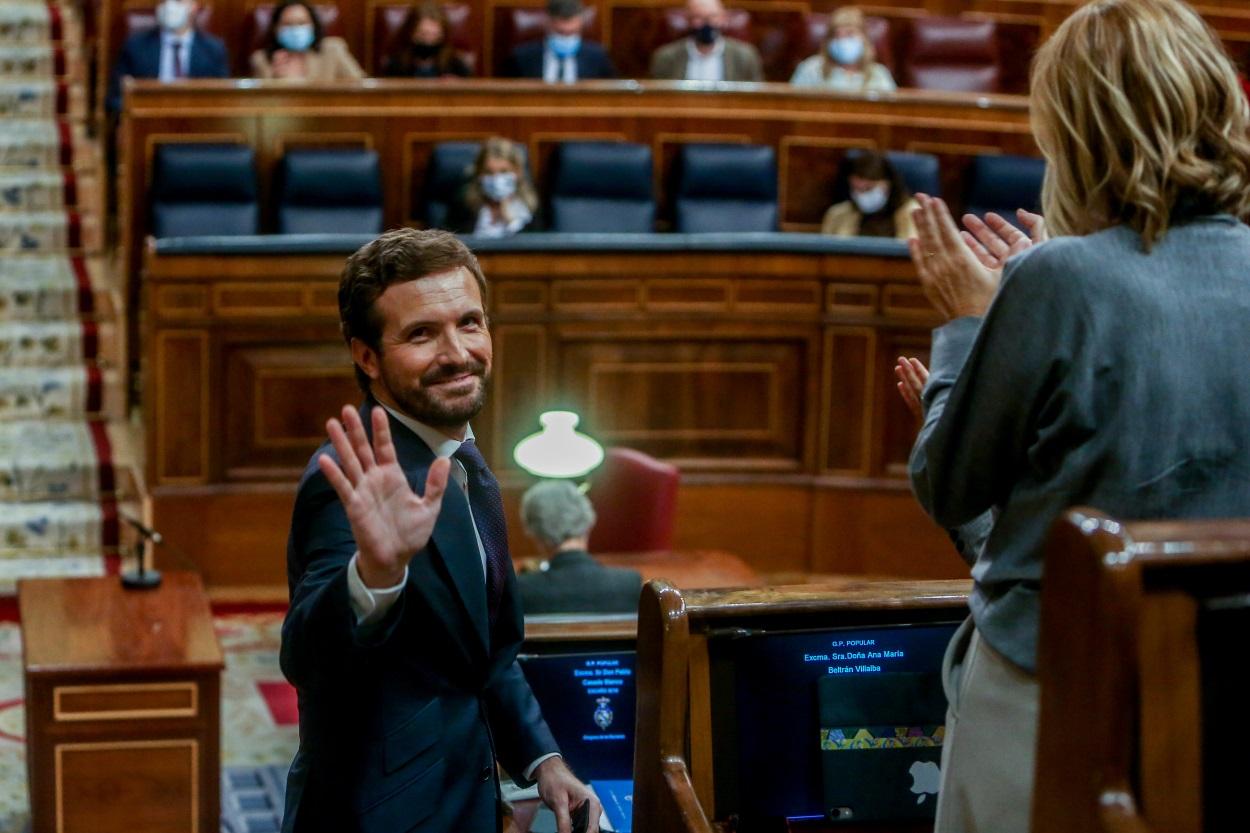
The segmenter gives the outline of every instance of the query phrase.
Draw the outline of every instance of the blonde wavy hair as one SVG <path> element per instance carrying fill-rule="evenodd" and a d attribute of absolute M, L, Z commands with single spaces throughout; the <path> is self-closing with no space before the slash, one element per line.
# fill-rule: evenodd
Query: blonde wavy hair
<path fill-rule="evenodd" d="M 874 45 L 867 34 L 865 16 L 860 8 L 853 6 L 843 6 L 830 14 L 828 33 L 821 46 L 821 53 L 823 57 L 822 70 L 823 77 L 828 79 L 835 65 L 829 56 L 828 45 L 836 37 L 836 30 L 840 27 L 852 27 L 856 29 L 864 44 L 864 49 L 857 68 L 865 74 L 874 63 L 876 58 Z"/>
<path fill-rule="evenodd" d="M 484 172 L 487 161 L 491 159 L 501 159 L 511 164 L 517 173 L 517 196 L 532 213 L 537 209 L 539 201 L 536 191 L 530 179 L 522 146 L 518 143 L 502 137 L 491 137 L 484 141 L 472 167 L 464 198 L 468 208 L 476 213 L 487 202 L 478 178 Z"/>
<path fill-rule="evenodd" d="M 1138 232 L 1147 251 L 1164 236 L 1180 199 L 1203 211 L 1227 212 L 1243 220 L 1250 211 L 1250 111 L 1231 62 L 1209 27 L 1193 9 L 1179 0 L 1095 0 L 1077 9 L 1039 50 L 1034 61 L 1031 86 L 1032 130 L 1048 163 L 1041 201 L 1048 226 L 1054 233 L 1080 235 L 1123 223 Z"/>

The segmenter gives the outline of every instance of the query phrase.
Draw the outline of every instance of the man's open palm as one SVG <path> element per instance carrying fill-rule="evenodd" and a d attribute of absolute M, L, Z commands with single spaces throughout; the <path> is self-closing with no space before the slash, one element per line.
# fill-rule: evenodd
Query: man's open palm
<path fill-rule="evenodd" d="M 359 552 L 358 569 L 366 587 L 388 587 L 398 583 L 412 557 L 428 543 L 440 510 L 450 466 L 450 460 L 439 458 L 430 466 L 423 497 L 414 492 L 398 462 L 386 412 L 380 406 L 372 409 L 373 443 L 371 447 L 358 412 L 349 406 L 344 406 L 341 421 L 332 418 L 327 423 L 327 430 L 340 462 L 325 453 L 318 458 L 319 467 L 337 493 L 347 513 Z"/>

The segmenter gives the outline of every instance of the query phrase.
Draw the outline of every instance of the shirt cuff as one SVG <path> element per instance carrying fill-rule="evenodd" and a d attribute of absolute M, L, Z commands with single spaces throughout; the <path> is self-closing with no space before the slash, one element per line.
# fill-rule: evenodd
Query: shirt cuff
<path fill-rule="evenodd" d="M 525 768 L 522 773 L 525 780 L 529 782 L 534 782 L 534 774 L 538 767 L 545 761 L 551 758 L 559 758 L 563 756 L 557 752 L 553 752 L 541 756 L 536 759 Z"/>
<path fill-rule="evenodd" d="M 406 584 L 408 577 L 408 570 L 406 566 L 400 582 L 389 588 L 371 589 L 364 584 L 358 569 L 358 552 L 349 561 L 347 582 L 351 607 L 356 616 L 356 626 L 372 624 L 382 619 L 398 599 Z"/>

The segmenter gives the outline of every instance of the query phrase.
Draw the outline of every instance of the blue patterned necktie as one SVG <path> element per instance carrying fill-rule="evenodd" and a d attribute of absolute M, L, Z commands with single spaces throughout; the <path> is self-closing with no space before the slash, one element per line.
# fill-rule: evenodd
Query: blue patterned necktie
<path fill-rule="evenodd" d="M 506 533 L 506 523 L 499 484 L 473 441 L 469 440 L 461 444 L 454 455 L 465 467 L 468 477 L 468 493 L 473 518 L 485 553 L 486 591 L 489 623 L 493 630 L 499 612 L 509 561 Z"/>

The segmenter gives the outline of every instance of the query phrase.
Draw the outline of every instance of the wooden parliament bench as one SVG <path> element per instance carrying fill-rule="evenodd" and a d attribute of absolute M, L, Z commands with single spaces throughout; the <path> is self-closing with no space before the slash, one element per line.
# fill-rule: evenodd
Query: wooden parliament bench
<path fill-rule="evenodd" d="M 1049 541 L 1043 590 L 1039 657 L 1041 700 L 1033 829 L 1036 833 L 1099 831 L 1193 833 L 1240 830 L 1246 826 L 1241 800 L 1249 768 L 1236 734 L 1250 691 L 1245 672 L 1245 639 L 1250 630 L 1250 520 L 1120 523 L 1094 510 L 1075 509 L 1057 523 Z"/>
<path fill-rule="evenodd" d="M 793 687 L 798 680 L 769 675 L 768 669 L 738 666 L 758 653 L 734 648 L 759 636 L 784 640 L 838 632 L 842 629 L 885 634 L 897 626 L 919 630 L 931 625 L 942 631 L 932 647 L 939 657 L 948 629 L 967 615 L 968 581 L 891 582 L 847 580 L 822 585 L 736 590 L 681 591 L 662 581 L 644 586 L 638 617 L 638 694 L 634 776 L 634 829 L 655 833 L 712 833 L 717 830 L 773 829 L 892 833 L 932 830 L 932 820 L 861 823 L 842 820 L 833 825 L 816 817 L 784 827 L 762 827 L 745 814 L 742 794 L 775 786 L 791 792 L 794 784 L 776 785 L 738 781 L 731 773 L 745 733 L 735 722 L 757 724 L 776 736 L 803 732 L 816 715 L 796 712 L 743 714 L 733 681 L 738 675 L 766 675 L 774 687 Z M 818 737 L 815 731 L 791 739 L 792 755 L 763 762 L 757 769 L 782 768 L 787 782 L 819 782 Z M 823 661 L 815 673 L 824 674 Z"/>
<path fill-rule="evenodd" d="M 492 81 L 434 82 L 372 80 L 338 86 L 308 86 L 277 82 L 199 81 L 171 84 L 131 82 L 121 126 L 120 234 L 129 276 L 136 278 L 149 225 L 154 150 L 163 143 L 241 143 L 254 149 L 263 213 L 272 212 L 271 194 L 279 161 L 291 148 L 326 147 L 370 148 L 378 152 L 384 176 L 384 227 L 421 225 L 425 169 L 433 146 L 444 141 L 478 141 L 497 134 L 526 144 L 535 182 L 542 191 L 552 150 L 565 141 L 629 141 L 652 148 L 654 184 L 661 218 L 669 208 L 668 179 L 679 146 L 689 143 L 747 143 L 768 145 L 776 151 L 780 224 L 783 231 L 816 231 L 831 200 L 835 173 L 845 151 L 854 148 L 927 152 L 940 157 L 943 193 L 959 201 L 964 171 L 973 157 L 984 154 L 1037 155 L 1024 97 L 908 92 L 863 97 L 792 88 L 784 84 L 696 85 L 672 82 L 588 82 L 574 86 Z"/>
<path fill-rule="evenodd" d="M 1079 0 L 869 0 L 860 4 L 867 14 L 889 21 L 891 32 L 888 49 L 896 61 L 906 52 L 908 22 L 928 16 L 994 21 L 1005 91 L 1025 92 L 1031 54 L 1079 4 Z M 543 0 L 452 0 L 443 4 L 451 21 L 451 41 L 472 59 L 480 76 L 495 76 L 514 42 L 541 29 Z M 651 51 L 674 36 L 666 16 L 683 4 L 674 0 L 600 0 L 592 5 L 586 35 L 603 43 L 622 77 L 645 78 Z M 813 52 L 808 19 L 847 5 L 839 0 L 735 0 L 725 5 L 750 16 L 746 35 L 762 50 L 768 80 L 785 81 L 795 62 Z M 315 2 L 328 34 L 342 37 L 367 74 L 379 74 L 387 56 L 402 42 L 410 1 L 380 0 L 325 2 Z M 263 33 L 259 27 L 272 4 L 254 0 L 214 0 L 201 14 L 201 27 L 224 39 L 236 74 L 249 74 L 248 59 Z M 152 0 L 105 0 L 100 4 L 98 100 L 102 102 L 108 72 L 128 32 L 151 23 Z M 1235 58 L 1242 59 L 1250 36 L 1250 16 L 1241 0 L 1198 0 L 1194 4 L 1229 47 Z"/>
<path fill-rule="evenodd" d="M 761 573 L 849 573 L 941 578 L 962 576 L 966 568 L 913 500 L 903 475 L 916 426 L 895 392 L 890 368 L 898 354 L 925 356 L 935 316 L 924 300 L 902 245 L 893 241 L 841 240 L 813 235 L 537 235 L 473 242 L 489 280 L 489 304 L 496 355 L 492 395 L 473 426 L 504 484 L 517 556 L 529 555 L 517 519 L 517 498 L 530 481 L 510 460 L 515 442 L 536 430 L 538 413 L 559 406 L 579 411 L 584 428 L 606 445 L 624 445 L 679 463 L 684 474 L 678 500 L 675 548 L 736 551 Z M 360 396 L 338 328 L 336 290 L 344 258 L 368 238 L 336 237 L 290 241 L 272 237 L 153 241 L 145 256 L 144 404 L 147 472 L 156 529 L 199 564 L 210 587 L 284 586 L 282 555 L 295 482 L 323 436 L 325 419 Z"/>

